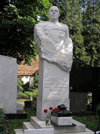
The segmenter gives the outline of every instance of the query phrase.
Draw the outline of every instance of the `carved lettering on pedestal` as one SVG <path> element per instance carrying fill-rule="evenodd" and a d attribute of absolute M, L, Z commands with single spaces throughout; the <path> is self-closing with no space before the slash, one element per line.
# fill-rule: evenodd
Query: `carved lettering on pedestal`
<path fill-rule="evenodd" d="M 68 88 L 68 80 L 64 78 L 49 78 L 45 80 L 44 83 L 44 88 L 45 92 L 48 92 L 48 95 L 51 97 L 58 97 L 56 96 L 60 97 L 63 93 L 63 91 L 64 91 L 68 92 L 66 91 Z"/>
<path fill-rule="evenodd" d="M 59 123 L 63 124 L 61 123 L 65 124 L 68 123 L 72 123 L 72 118 L 70 117 L 66 117 L 64 118 L 59 118 Z"/>

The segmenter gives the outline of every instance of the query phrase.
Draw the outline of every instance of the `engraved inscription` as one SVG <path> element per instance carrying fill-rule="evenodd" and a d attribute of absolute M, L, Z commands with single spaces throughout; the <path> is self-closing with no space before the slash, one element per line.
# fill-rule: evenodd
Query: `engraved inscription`
<path fill-rule="evenodd" d="M 68 79 L 64 78 L 47 78 L 44 82 L 44 86 L 45 94 L 48 93 L 46 94 L 50 96 L 48 97 L 60 97 L 64 94 L 62 93 L 65 92 L 68 88 L 68 82 L 69 84 Z"/>
<path fill-rule="evenodd" d="M 61 118 L 60 117 L 59 122 L 64 124 L 68 123 L 72 123 L 72 118 L 67 118 L 69 117 L 65 118 Z"/>

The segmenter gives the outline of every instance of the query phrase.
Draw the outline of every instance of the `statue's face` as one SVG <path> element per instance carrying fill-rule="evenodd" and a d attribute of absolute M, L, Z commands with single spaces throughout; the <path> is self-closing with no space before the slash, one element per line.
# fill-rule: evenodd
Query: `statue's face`
<path fill-rule="evenodd" d="M 54 21 L 58 20 L 60 13 L 59 15 L 59 10 L 56 6 L 52 6 L 49 10 L 48 17 L 49 15 L 49 20 L 53 21 L 56 20 Z"/>

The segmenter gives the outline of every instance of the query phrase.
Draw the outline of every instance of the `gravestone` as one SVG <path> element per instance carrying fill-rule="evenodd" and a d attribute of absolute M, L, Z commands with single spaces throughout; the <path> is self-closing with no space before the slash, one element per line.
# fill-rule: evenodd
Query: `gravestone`
<path fill-rule="evenodd" d="M 40 58 L 39 63 L 39 88 L 37 102 L 37 117 L 42 120 L 45 120 L 46 116 L 46 114 L 42 111 L 45 109 L 49 109 L 49 107 L 53 107 L 54 108 L 58 106 L 60 104 L 65 104 L 69 109 L 69 73 L 65 72 L 66 71 L 61 70 L 54 64 L 52 64 L 47 61 Z"/>
<path fill-rule="evenodd" d="M 87 93 L 86 92 L 82 93 L 84 92 L 70 92 L 70 108 L 73 113 L 76 112 L 74 113 L 79 113 L 83 111 L 86 112 L 87 112 Z"/>
<path fill-rule="evenodd" d="M 0 108 L 1 108 L 5 110 L 5 113 L 16 113 L 17 107 L 17 66 L 16 59 L 14 58 L 9 57 L 0 55 Z"/>
<path fill-rule="evenodd" d="M 49 11 L 49 21 L 43 22 L 41 22 L 35 25 L 34 32 L 34 37 L 36 45 L 37 51 L 40 57 L 39 60 L 39 82 L 38 86 L 39 86 L 38 90 L 37 107 L 37 117 L 41 120 L 45 120 L 46 116 L 46 114 L 42 111 L 45 109 L 47 109 L 52 106 L 54 108 L 58 106 L 58 105 L 65 104 L 65 105 L 69 110 L 69 101 L 70 103 L 69 96 L 69 75 L 71 68 L 72 64 L 73 48 L 72 40 L 70 39 L 69 34 L 68 26 L 59 22 L 58 23 L 59 12 L 58 8 L 53 6 Z"/>

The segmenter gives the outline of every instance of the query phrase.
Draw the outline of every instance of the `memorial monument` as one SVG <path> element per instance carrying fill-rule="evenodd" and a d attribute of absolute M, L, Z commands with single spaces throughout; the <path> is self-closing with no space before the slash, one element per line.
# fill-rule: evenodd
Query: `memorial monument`
<path fill-rule="evenodd" d="M 49 15 L 49 21 L 47 21 L 39 22 L 39 23 L 35 25 L 34 32 L 34 38 L 36 45 L 37 53 L 38 53 L 40 57 L 39 64 L 39 86 L 38 90 L 39 90 L 38 94 L 37 103 L 37 117 L 41 120 L 45 120 L 45 113 L 43 113 L 43 109 L 48 108 L 51 106 L 54 108 L 54 107 L 58 107 L 56 106 L 64 103 L 69 110 L 69 74 L 71 69 L 72 63 L 73 50 L 73 46 L 72 41 L 69 36 L 69 31 L 68 26 L 58 21 L 59 15 L 60 15 L 59 10 L 56 6 L 52 6 L 49 10 L 48 17 Z"/>
<path fill-rule="evenodd" d="M 71 118 L 60 117 L 56 118 L 55 115 L 61 115 L 61 116 L 66 114 L 71 116 L 71 112 L 68 112 L 70 100 L 69 99 L 69 75 L 71 68 L 72 64 L 73 48 L 72 40 L 70 39 L 69 34 L 68 26 L 59 22 L 58 19 L 60 14 L 58 8 L 54 6 L 52 6 L 49 10 L 49 21 L 41 22 L 35 25 L 34 32 L 34 39 L 36 44 L 36 48 L 39 55 L 39 82 L 37 104 L 37 115 L 30 118 L 30 122 L 24 122 L 23 125 L 23 129 L 15 129 L 15 134 L 45 134 L 65 134 L 63 133 L 70 134 L 95 134 L 91 130 L 87 129 L 85 125 Z M 52 113 L 51 119 L 56 125 L 53 124 L 49 126 L 46 125 L 46 116 L 47 116 L 43 111 L 48 109 L 51 107 L 56 108 L 58 105 L 59 111 L 57 114 L 54 110 Z M 72 122 L 67 122 L 70 121 Z"/>
<path fill-rule="evenodd" d="M 8 114 L 16 114 L 17 112 L 17 62 L 15 58 L 8 57 L 6 56 L 0 55 L 0 108 L 4 109 L 4 112 Z"/>
<path fill-rule="evenodd" d="M 17 103 L 17 68 L 18 66 L 16 58 L 8 57 L 9 56 L 0 55 L 0 108 L 4 109 L 4 112 L 8 115 L 13 114 L 13 117 L 17 116 L 17 112 L 18 114 L 19 115 L 18 111 L 19 112 L 22 114 L 23 112 L 23 106 L 21 104 Z"/>

